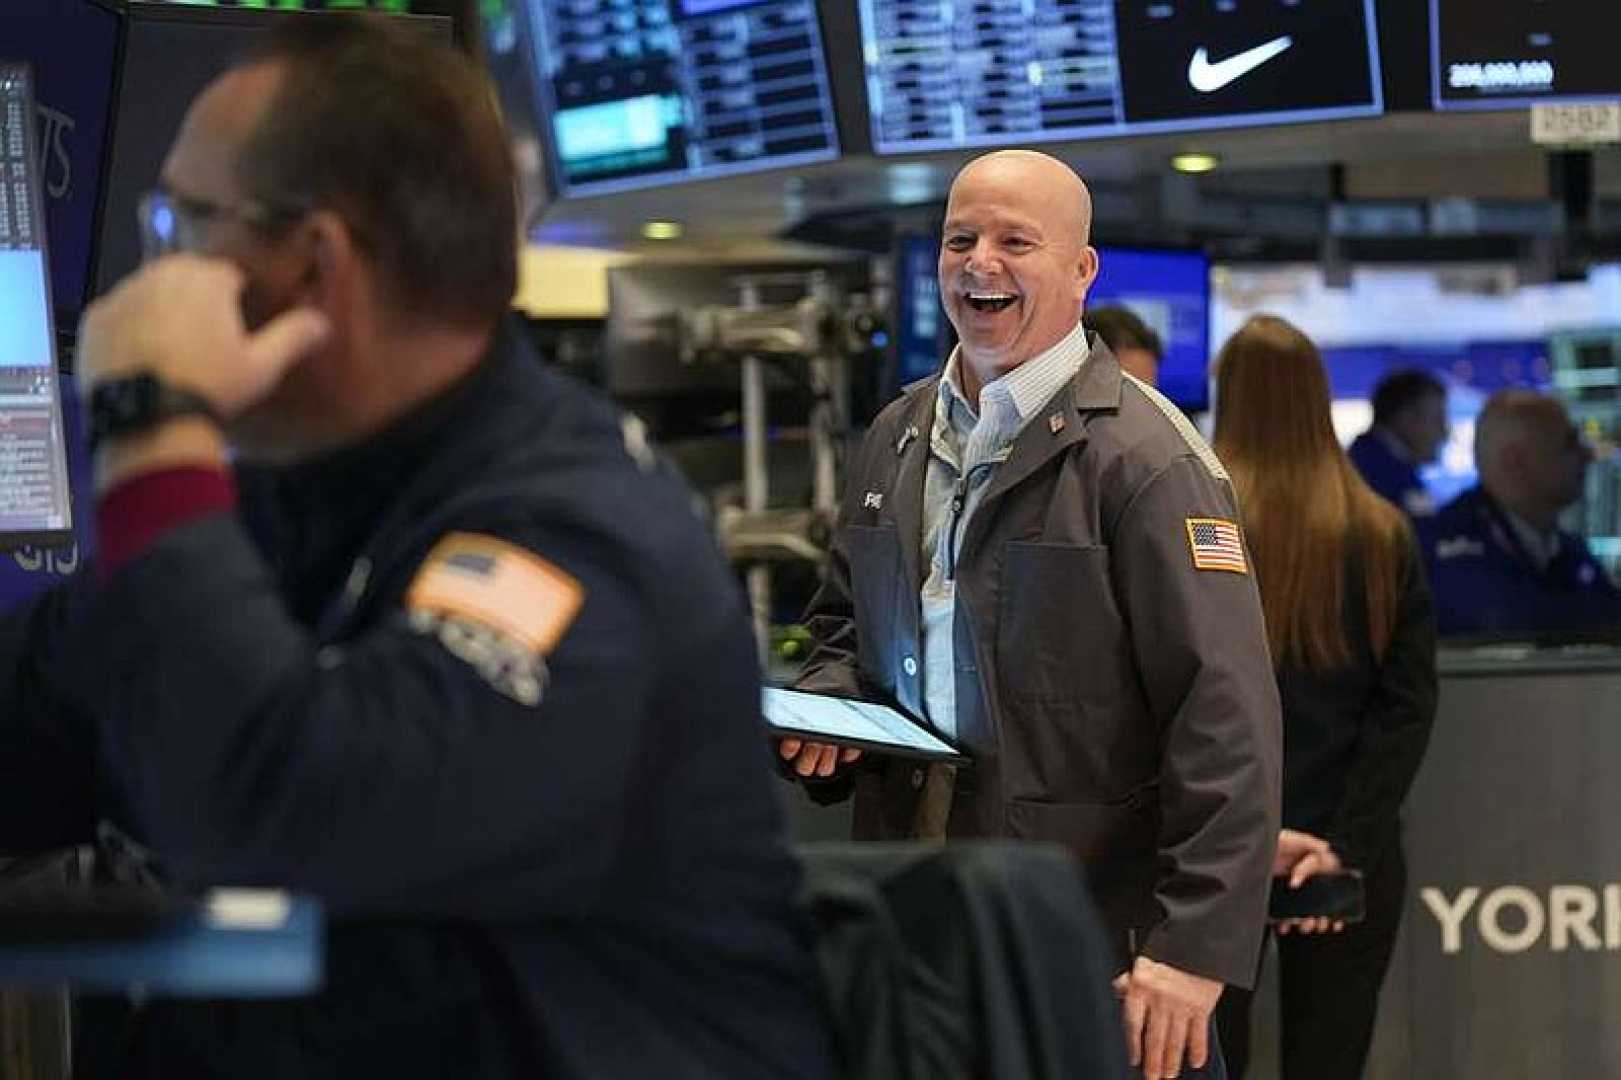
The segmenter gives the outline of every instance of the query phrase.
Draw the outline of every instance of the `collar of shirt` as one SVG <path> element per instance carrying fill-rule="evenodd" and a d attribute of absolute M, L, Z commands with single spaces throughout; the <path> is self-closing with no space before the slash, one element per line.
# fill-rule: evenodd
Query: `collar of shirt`
<path fill-rule="evenodd" d="M 1084 328 L 1078 322 L 1071 332 L 1053 346 L 982 387 L 977 410 L 961 389 L 962 346 L 954 348 L 939 382 L 933 441 L 937 447 L 943 439 L 961 445 L 971 436 L 991 454 L 1007 448 L 1038 410 L 1042 409 L 1063 386 L 1071 382 L 1091 353 Z M 984 433 L 979 430 L 984 423 L 990 426 Z"/>
<path fill-rule="evenodd" d="M 1504 519 L 1513 531 L 1524 552 L 1532 559 L 1539 572 L 1545 572 L 1560 552 L 1561 540 L 1557 529 L 1544 532 L 1505 507 L 1499 506 Z"/>
<path fill-rule="evenodd" d="M 1372 430 L 1376 437 L 1396 459 L 1406 464 L 1416 467 L 1417 463 L 1412 452 L 1402 440 L 1394 433 L 1385 428 L 1375 425 Z"/>

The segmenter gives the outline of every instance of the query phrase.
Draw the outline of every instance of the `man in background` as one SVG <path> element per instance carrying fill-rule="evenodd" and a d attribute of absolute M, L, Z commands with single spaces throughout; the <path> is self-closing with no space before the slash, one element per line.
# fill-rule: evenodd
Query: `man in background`
<path fill-rule="evenodd" d="M 1559 400 L 1527 389 L 1503 390 L 1491 398 L 1477 420 L 1474 446 L 1479 482 L 1421 525 L 1442 635 L 1585 635 L 1621 631 L 1621 597 L 1581 536 L 1559 527 L 1559 513 L 1581 499 L 1591 453 Z"/>
<path fill-rule="evenodd" d="M 1435 461 L 1448 436 L 1445 385 L 1429 373 L 1417 369 L 1393 372 L 1382 378 L 1373 391 L 1373 426 L 1354 440 L 1347 452 L 1368 486 L 1416 520 L 1432 515 L 1436 509 L 1419 476 L 1418 467 Z"/>
<path fill-rule="evenodd" d="M 1122 371 L 1152 386 L 1157 384 L 1158 368 L 1164 354 L 1163 340 L 1148 324 L 1127 307 L 1120 305 L 1109 305 L 1087 309 L 1083 316 L 1083 323 L 1089 332 L 1096 334 L 1114 355 Z"/>
<path fill-rule="evenodd" d="M 118 1031 L 81 1039 L 76 1076 L 284 1078 L 831 1077 L 832 1062 L 762 733 L 754 646 L 730 576 L 688 502 L 602 400 L 542 366 L 508 322 L 518 242 L 512 165 L 490 87 L 467 59 L 383 21 L 337 15 L 278 30 L 195 101 L 141 214 L 151 260 L 89 311 L 77 366 L 91 408 L 99 491 L 97 566 L 0 625 L 0 846 L 12 852 L 79 844 L 110 833 L 148 850 L 176 887 L 267 886 L 314 893 L 329 913 L 323 989 L 308 1001 L 147 1001 Z"/>
<path fill-rule="evenodd" d="M 1108 346 L 1081 326 L 1082 303 L 1097 273 L 1088 189 L 1065 163 L 1032 151 L 1001 151 L 974 160 L 957 175 L 949 196 L 938 268 L 942 303 L 961 340 L 939 376 L 914 387 L 875 419 L 850 470 L 828 571 L 806 620 L 816 643 L 799 689 L 897 704 L 963 747 L 974 763 L 962 772 L 785 739 L 779 748 L 823 802 L 854 795 L 858 838 L 1006 837 L 1063 843 L 1083 861 L 1114 947 L 1129 1057 L 1150 1078 L 1225 1076 L 1209 1020 L 1223 986 L 1253 981 L 1279 820 L 1280 704 L 1230 482 L 1220 463 L 1176 407 L 1143 383 L 1125 377 Z"/>

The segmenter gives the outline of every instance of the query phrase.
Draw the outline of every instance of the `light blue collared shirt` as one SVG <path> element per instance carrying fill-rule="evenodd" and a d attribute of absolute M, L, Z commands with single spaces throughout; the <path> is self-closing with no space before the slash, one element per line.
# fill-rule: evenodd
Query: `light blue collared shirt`
<path fill-rule="evenodd" d="M 928 720 L 949 738 L 957 733 L 954 633 L 956 565 L 967 520 L 972 516 L 997 465 L 1006 459 L 1018 434 L 1078 372 L 1090 354 L 1084 330 L 1078 323 L 1071 333 L 1048 350 L 982 387 L 977 411 L 961 390 L 961 346 L 952 352 L 939 383 L 924 496 L 923 551 L 930 568 L 920 594 L 923 655 L 922 689 Z"/>

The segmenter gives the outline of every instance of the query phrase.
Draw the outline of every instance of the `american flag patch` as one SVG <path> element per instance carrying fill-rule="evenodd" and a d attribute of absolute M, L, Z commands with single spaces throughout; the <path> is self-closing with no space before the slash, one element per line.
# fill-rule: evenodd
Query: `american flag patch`
<path fill-rule="evenodd" d="M 537 655 L 548 655 L 572 623 L 584 599 L 584 590 L 572 576 L 526 549 L 487 535 L 454 532 L 436 544 L 413 580 L 406 594 L 406 605 L 413 614 L 429 614 L 475 624 L 490 629 Z"/>
<path fill-rule="evenodd" d="M 1185 521 L 1195 569 L 1248 574 L 1248 568 L 1240 530 L 1235 523 L 1221 519 L 1190 518 Z"/>

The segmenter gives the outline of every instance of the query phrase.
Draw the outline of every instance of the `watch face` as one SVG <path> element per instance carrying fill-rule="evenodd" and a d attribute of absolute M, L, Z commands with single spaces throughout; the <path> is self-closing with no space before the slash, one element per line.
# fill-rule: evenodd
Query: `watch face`
<path fill-rule="evenodd" d="M 217 416 L 208 400 L 193 392 L 169 386 L 148 371 L 103 383 L 93 389 L 90 407 L 90 441 L 94 446 L 107 439 L 139 433 L 166 419 L 188 415 Z"/>
<path fill-rule="evenodd" d="M 141 373 L 133 376 L 116 380 L 97 387 L 94 392 L 92 406 L 97 415 L 113 428 L 110 433 L 138 428 L 155 421 L 159 395 L 159 383 L 150 373 Z"/>
<path fill-rule="evenodd" d="M 1366 0 L 1180 0 L 1117 0 L 1117 34 L 1125 121 L 1129 124 L 1259 114 L 1370 108 L 1381 101 L 1373 60 L 1372 21 Z"/>

